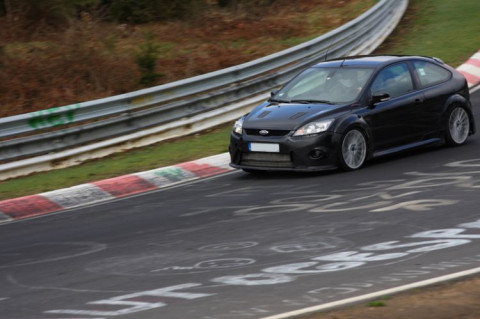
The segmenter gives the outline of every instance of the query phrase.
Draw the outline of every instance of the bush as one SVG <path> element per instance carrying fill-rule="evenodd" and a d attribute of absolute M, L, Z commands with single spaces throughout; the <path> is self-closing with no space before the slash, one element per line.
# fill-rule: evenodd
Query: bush
<path fill-rule="evenodd" d="M 140 69 L 141 75 L 140 84 L 145 85 L 150 85 L 154 83 L 161 75 L 157 73 L 155 69 L 157 61 L 159 57 L 159 53 L 160 46 L 153 41 L 153 34 L 150 33 L 146 35 L 144 43 L 140 45 L 139 49 L 136 55 L 136 62 Z"/>
<path fill-rule="evenodd" d="M 204 7 L 204 0 L 104 0 L 102 4 L 109 8 L 109 16 L 113 19 L 119 22 L 138 23 L 144 23 L 154 21 L 162 21 L 183 18 L 193 12 L 192 8 L 198 9 Z"/>
<path fill-rule="evenodd" d="M 26 26 L 35 27 L 41 24 L 57 26 L 68 22 L 69 20 L 77 17 L 81 11 L 92 10 L 98 7 L 99 0 L 71 0 L 67 1 L 59 0 L 0 0 L 0 14 L 2 13 L 15 16 L 16 20 L 21 20 L 25 22 Z"/>
<path fill-rule="evenodd" d="M 195 19 L 201 16 L 202 11 L 211 6 L 215 6 L 215 3 L 207 0 L 70 0 L 66 1 L 62 0 L 0 0 L 0 16 L 5 15 L 11 15 L 15 16 L 17 20 L 21 20 L 25 22 L 25 27 L 36 27 L 40 24 L 59 27 L 80 16 L 81 12 L 103 12 L 105 18 L 123 23 L 133 23 L 135 24 L 169 20 L 182 19 L 188 16 Z M 241 8 L 247 11 L 256 10 L 270 5 L 276 0 L 217 0 L 216 5 L 223 8 L 229 8 L 233 10 Z"/>
<path fill-rule="evenodd" d="M 138 81 L 139 73 L 133 58 L 123 56 L 116 53 L 114 44 L 107 49 L 102 41 L 109 32 L 103 30 L 100 26 L 92 25 L 87 21 L 79 20 L 61 34 L 55 34 L 56 40 L 54 45 L 50 45 L 45 42 L 37 42 L 0 46 L 0 68 L 0 117 L 23 113 L 91 100 L 102 97 L 129 92 L 138 89 Z"/>
<path fill-rule="evenodd" d="M 4 0 L 0 0 L 0 16 L 5 16 L 6 12 L 5 2 Z"/>
<path fill-rule="evenodd" d="M 218 6 L 223 8 L 228 7 L 235 9 L 235 10 L 240 6 L 248 10 L 249 9 L 260 7 L 270 6 L 276 0 L 218 0 L 217 2 Z"/>

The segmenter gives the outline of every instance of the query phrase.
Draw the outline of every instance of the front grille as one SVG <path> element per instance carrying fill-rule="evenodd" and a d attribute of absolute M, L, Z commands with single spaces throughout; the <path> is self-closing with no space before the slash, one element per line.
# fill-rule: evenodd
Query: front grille
<path fill-rule="evenodd" d="M 267 135 L 263 135 L 259 133 L 263 129 L 245 129 L 245 131 L 247 135 L 262 136 L 284 136 L 286 135 L 291 131 L 287 130 L 268 130 L 269 133 Z"/>
<path fill-rule="evenodd" d="M 292 168 L 293 166 L 290 155 L 288 154 L 273 153 L 253 152 L 243 153 L 242 158 L 241 165 L 259 167 L 284 168 Z"/>

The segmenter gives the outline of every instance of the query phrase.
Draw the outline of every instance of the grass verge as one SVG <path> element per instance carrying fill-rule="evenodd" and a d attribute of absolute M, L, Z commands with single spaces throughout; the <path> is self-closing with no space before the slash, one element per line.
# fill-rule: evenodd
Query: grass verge
<path fill-rule="evenodd" d="M 442 59 L 448 64 L 457 67 L 465 61 L 474 53 L 480 49 L 480 25 L 479 20 L 480 4 L 478 0 L 453 1 L 449 0 L 411 0 L 406 13 L 399 25 L 389 38 L 376 50 L 376 54 L 400 54 L 434 56 Z"/>
<path fill-rule="evenodd" d="M 175 164 L 225 152 L 228 150 L 229 136 L 232 123 L 215 128 L 203 133 L 181 138 L 126 152 L 112 155 L 105 158 L 90 161 L 77 166 L 30 175 L 9 180 L 0 183 L 0 200 L 28 195 L 72 186 L 84 183 L 147 170 Z"/>
<path fill-rule="evenodd" d="M 0 184 L 0 200 L 48 191 L 97 180 L 174 164 L 216 154 L 227 151 L 231 123 L 200 135 L 190 136 L 185 138 L 111 156 L 103 159 L 91 161 L 78 166 L 9 180 Z M 457 66 L 480 48 L 480 25 L 478 21 L 478 13 L 480 6 L 477 0 L 466 0 L 459 2 L 453 2 L 449 0 L 412 0 L 405 16 L 399 26 L 389 39 L 375 52 L 377 53 L 433 55 L 443 59 L 448 63 Z"/>

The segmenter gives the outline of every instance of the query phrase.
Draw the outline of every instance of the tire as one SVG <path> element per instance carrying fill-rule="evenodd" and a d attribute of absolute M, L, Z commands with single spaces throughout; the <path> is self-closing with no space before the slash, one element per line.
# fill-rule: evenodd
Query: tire
<path fill-rule="evenodd" d="M 445 126 L 446 135 L 446 143 L 451 146 L 456 146 L 464 144 L 469 135 L 470 129 L 470 116 L 464 108 L 460 106 L 455 106 L 447 112 L 446 127 Z"/>
<path fill-rule="evenodd" d="M 346 131 L 341 140 L 339 151 L 339 161 L 341 169 L 346 171 L 350 171 L 358 169 L 363 165 L 367 157 L 367 141 L 365 136 L 363 132 L 354 128 Z"/>

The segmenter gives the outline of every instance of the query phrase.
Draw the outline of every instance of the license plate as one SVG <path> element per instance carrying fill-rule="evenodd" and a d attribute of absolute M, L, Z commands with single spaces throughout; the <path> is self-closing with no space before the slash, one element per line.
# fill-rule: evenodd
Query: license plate
<path fill-rule="evenodd" d="M 254 152 L 266 152 L 279 153 L 280 150 L 279 145 L 280 144 L 270 143 L 249 143 L 249 151 Z"/>

